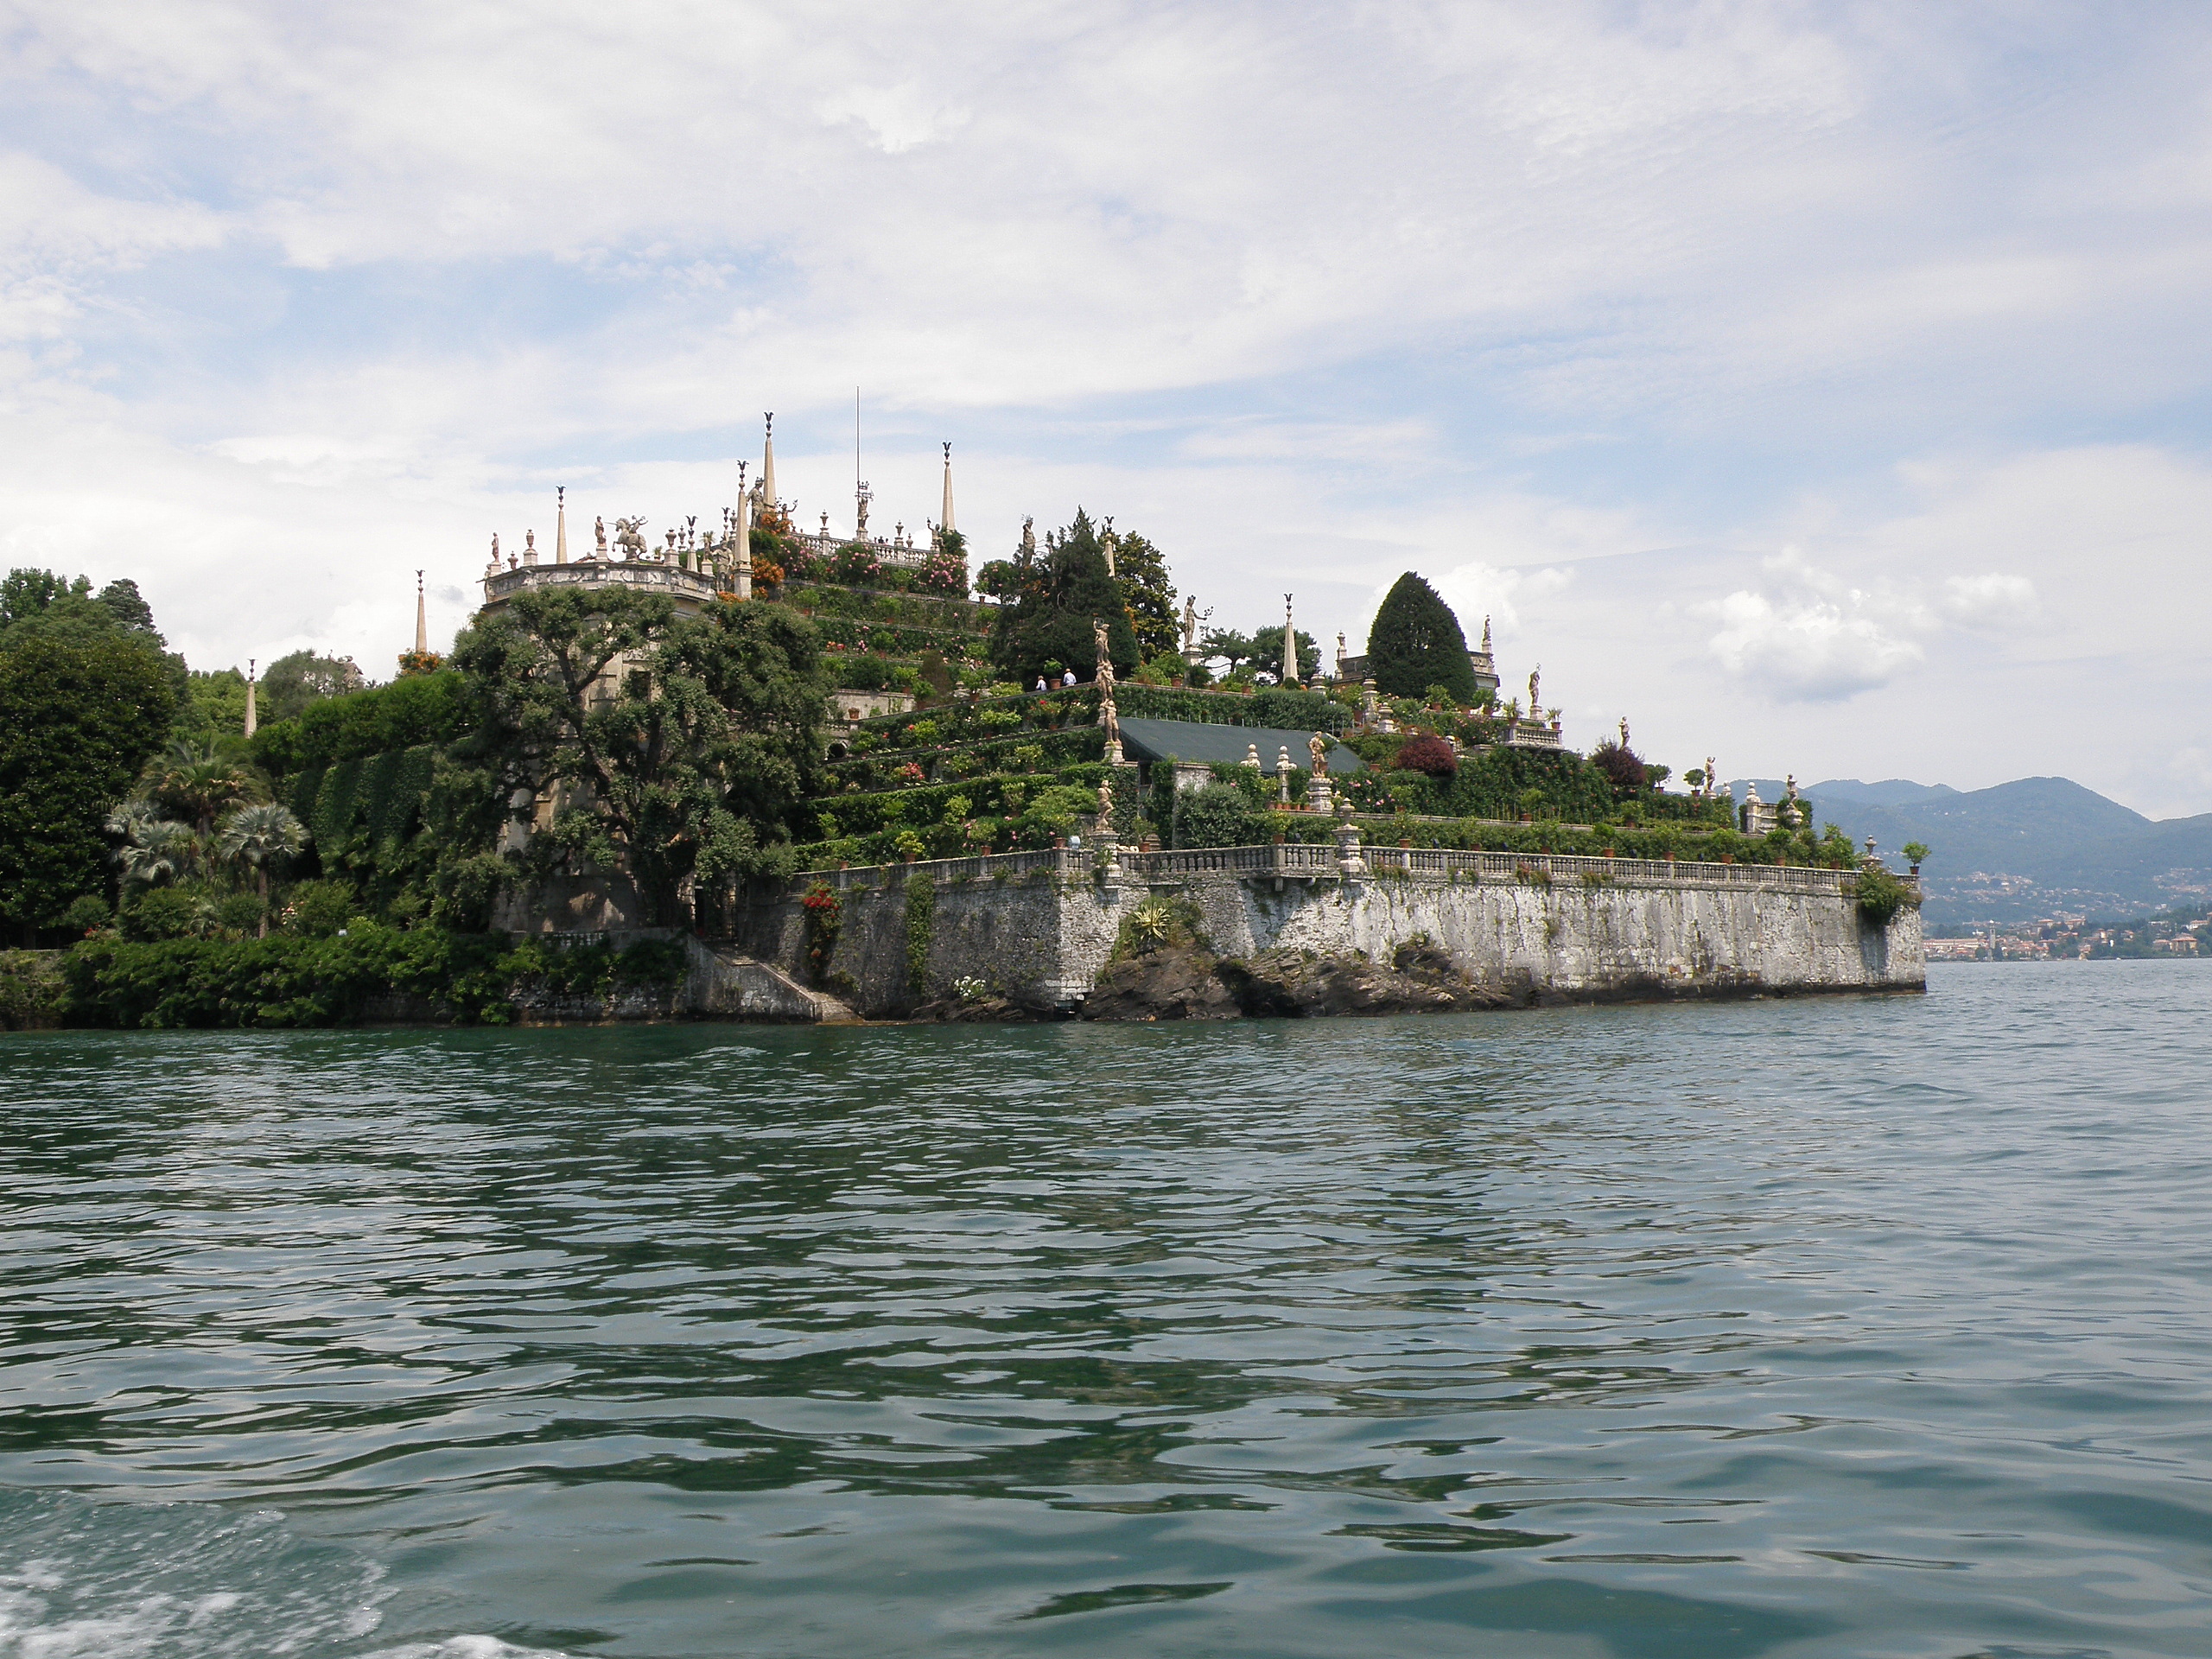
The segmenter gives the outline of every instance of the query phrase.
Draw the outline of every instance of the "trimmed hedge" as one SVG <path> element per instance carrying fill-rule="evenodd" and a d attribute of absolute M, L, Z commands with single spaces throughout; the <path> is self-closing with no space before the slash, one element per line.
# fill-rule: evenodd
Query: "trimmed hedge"
<path fill-rule="evenodd" d="M 908 764 L 921 765 L 936 757 L 942 774 L 947 766 L 973 766 L 976 772 L 1011 775 L 1052 771 L 1071 765 L 1103 760 L 1103 729 L 1093 726 L 1046 732 L 1018 730 L 1007 736 L 933 748 L 876 752 L 829 764 L 830 791 L 819 804 L 834 809 L 842 793 L 911 788 L 898 774 Z M 1033 762 L 1017 753 L 1030 747 L 1039 752 Z"/>
<path fill-rule="evenodd" d="M 880 716 L 862 723 L 864 730 L 880 738 L 883 750 L 921 749 L 1005 734 L 1006 728 L 988 716 L 1014 714 L 1027 731 L 1096 725 L 1100 696 L 1093 683 L 1046 693 L 941 702 L 903 715 Z M 1182 721 L 1199 723 L 1338 733 L 1349 719 L 1351 712 L 1322 694 L 1270 688 L 1249 695 L 1160 688 L 1124 682 L 1117 685 L 1116 705 L 1121 717 Z M 926 721 L 931 734 L 915 738 L 911 728 Z"/>

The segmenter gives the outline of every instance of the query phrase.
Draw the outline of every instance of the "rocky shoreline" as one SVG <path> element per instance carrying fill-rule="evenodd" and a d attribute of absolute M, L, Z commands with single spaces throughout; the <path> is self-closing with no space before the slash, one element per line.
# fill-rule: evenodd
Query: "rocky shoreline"
<path fill-rule="evenodd" d="M 1077 1011 L 1072 1011 L 997 996 L 971 1001 L 937 999 L 914 1008 L 907 1018 L 913 1023 L 1009 1023 L 1076 1018 L 1103 1022 L 1380 1016 L 1423 1012 L 1460 1012 L 1517 1006 L 1520 1001 L 1499 987 L 1478 983 L 1460 971 L 1447 953 L 1425 940 L 1402 944 L 1386 963 L 1361 954 L 1326 955 L 1290 949 L 1269 950 L 1248 958 L 1218 957 L 1197 943 L 1186 940 L 1109 963 Z"/>

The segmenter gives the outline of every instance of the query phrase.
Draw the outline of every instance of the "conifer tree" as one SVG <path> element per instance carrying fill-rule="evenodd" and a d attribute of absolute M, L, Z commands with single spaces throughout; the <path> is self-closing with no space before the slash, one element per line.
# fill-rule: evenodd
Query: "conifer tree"
<path fill-rule="evenodd" d="M 1444 686 L 1462 703 L 1473 702 L 1476 687 L 1464 635 L 1454 613 L 1426 581 L 1413 572 L 1402 574 L 1378 609 L 1368 641 L 1369 671 L 1382 694 L 1395 696 L 1423 696 L 1431 686 Z"/>
<path fill-rule="evenodd" d="M 1001 607 L 995 625 L 989 654 L 1001 674 L 1027 687 L 1056 663 L 1087 681 L 1095 672 L 1094 617 L 1108 623 L 1109 653 L 1118 675 L 1133 672 L 1139 660 L 1137 639 L 1114 578 L 1109 576 L 1097 529 L 1080 507 L 1071 525 L 1047 537 L 1048 550 L 1014 604 Z"/>
<path fill-rule="evenodd" d="M 1159 549 L 1144 536 L 1116 529 L 1109 518 L 1101 531 L 1101 543 L 1114 547 L 1116 578 L 1137 639 L 1140 654 L 1147 659 L 1179 650 L 1182 640 L 1180 620 L 1176 607 L 1177 594 Z"/>

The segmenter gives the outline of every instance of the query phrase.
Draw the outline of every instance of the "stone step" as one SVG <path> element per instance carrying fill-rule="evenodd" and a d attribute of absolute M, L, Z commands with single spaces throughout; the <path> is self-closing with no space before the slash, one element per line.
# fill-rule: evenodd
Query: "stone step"
<path fill-rule="evenodd" d="M 683 991 L 685 1012 L 694 1016 L 799 1023 L 859 1023 L 861 1016 L 840 998 L 802 985 L 783 969 L 721 945 L 694 938 L 688 942 L 689 966 Z"/>

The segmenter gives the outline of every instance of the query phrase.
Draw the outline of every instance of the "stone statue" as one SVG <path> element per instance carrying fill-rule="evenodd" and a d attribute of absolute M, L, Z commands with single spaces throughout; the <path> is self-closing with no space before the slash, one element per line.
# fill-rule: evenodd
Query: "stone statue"
<path fill-rule="evenodd" d="M 1098 786 L 1097 799 L 1097 808 L 1102 833 L 1110 827 L 1114 803 L 1111 786 L 1109 781 L 1102 779 Z"/>
<path fill-rule="evenodd" d="M 1532 720 L 1537 717 L 1540 706 L 1539 696 L 1541 668 L 1540 664 L 1531 673 L 1529 679 L 1529 714 Z"/>
<path fill-rule="evenodd" d="M 1619 747 L 1624 750 L 1630 748 L 1629 721 L 1624 715 L 1620 719 L 1618 723 Z"/>
<path fill-rule="evenodd" d="M 595 516 L 594 531 L 597 553 L 600 557 L 605 558 L 608 550 L 608 540 L 603 516 Z"/>
<path fill-rule="evenodd" d="M 1329 740 L 1322 734 L 1316 732 L 1309 738 L 1307 746 L 1312 758 L 1312 769 L 1316 775 L 1325 775 L 1327 768 L 1327 757 L 1331 745 Z"/>
<path fill-rule="evenodd" d="M 1020 561 L 1026 563 L 1033 559 L 1038 550 L 1038 546 L 1033 526 L 1033 516 L 1025 516 L 1020 546 Z"/>
<path fill-rule="evenodd" d="M 646 545 L 641 533 L 643 519 L 641 515 L 634 518 L 618 518 L 615 524 L 614 545 L 622 550 L 625 560 L 632 560 L 644 557 L 646 553 Z"/>
<path fill-rule="evenodd" d="M 1182 623 L 1182 647 L 1186 654 L 1194 650 L 1198 618 L 1194 596 L 1186 596 Z"/>
<path fill-rule="evenodd" d="M 1110 656 L 1110 646 L 1107 624 L 1101 619 L 1094 618 L 1093 624 L 1096 664 L 1096 679 L 1103 690 L 1110 696 L 1115 682 L 1115 675 Z"/>
<path fill-rule="evenodd" d="M 491 561 L 495 565 L 499 563 L 500 557 L 498 532 L 493 532 L 491 540 Z"/>

